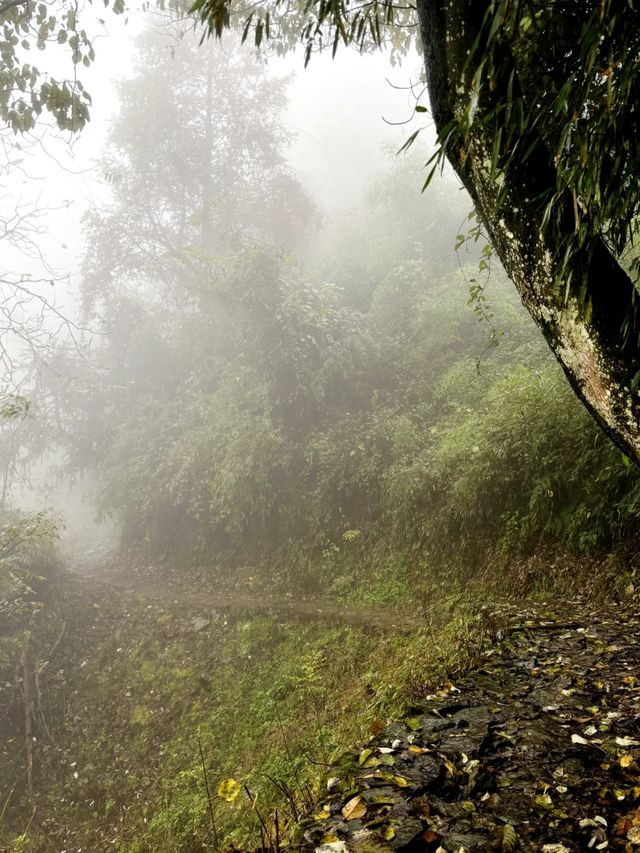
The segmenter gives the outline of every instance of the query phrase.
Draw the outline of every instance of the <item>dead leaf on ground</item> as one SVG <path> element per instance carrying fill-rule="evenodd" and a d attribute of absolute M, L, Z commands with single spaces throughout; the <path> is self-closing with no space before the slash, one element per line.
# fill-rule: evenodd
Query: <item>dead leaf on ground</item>
<path fill-rule="evenodd" d="M 356 795 L 345 804 L 341 810 L 343 817 L 347 820 L 359 819 L 365 815 L 367 810 L 367 806 L 362 796 Z"/>

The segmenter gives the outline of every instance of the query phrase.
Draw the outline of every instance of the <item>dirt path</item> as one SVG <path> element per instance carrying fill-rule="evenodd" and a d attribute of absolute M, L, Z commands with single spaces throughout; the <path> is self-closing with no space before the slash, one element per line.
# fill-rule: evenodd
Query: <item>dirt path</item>
<path fill-rule="evenodd" d="M 299 828 L 303 850 L 339 853 L 355 850 L 456 852 L 524 850 L 563 853 L 593 850 L 640 850 L 640 608 L 631 605 L 595 611 L 578 601 L 554 612 L 506 613 L 496 618 L 496 630 L 506 633 L 505 641 L 476 662 L 476 668 L 455 685 L 447 684 L 410 718 L 391 726 L 358 753 L 340 780 L 332 780 L 329 793 L 319 805 L 316 815 Z"/>
<path fill-rule="evenodd" d="M 144 577 L 130 577 L 114 575 L 76 575 L 81 583 L 104 589 L 113 588 L 125 594 L 142 596 L 152 601 L 187 606 L 193 609 L 194 615 L 201 612 L 220 611 L 251 614 L 265 613 L 308 621 L 313 620 L 343 625 L 367 626 L 386 631 L 410 632 L 424 629 L 428 624 L 425 618 L 388 609 L 349 605 L 333 602 L 323 599 L 301 599 L 255 596 L 244 593 L 224 591 L 215 593 L 207 589 L 194 590 L 167 584 Z"/>

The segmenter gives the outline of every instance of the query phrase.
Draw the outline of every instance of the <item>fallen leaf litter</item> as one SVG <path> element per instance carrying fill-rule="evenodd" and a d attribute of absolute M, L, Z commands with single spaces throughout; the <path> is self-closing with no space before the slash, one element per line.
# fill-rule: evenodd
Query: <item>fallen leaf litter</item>
<path fill-rule="evenodd" d="M 590 611 L 582 601 L 555 607 L 552 615 L 544 605 L 523 615 L 502 611 L 506 639 L 476 661 L 476 667 L 454 685 L 450 681 L 401 721 L 378 733 L 352 760 L 339 778 L 334 776 L 318 810 L 298 827 L 298 848 L 319 853 L 381 853 L 394 850 L 403 853 L 473 853 L 477 851 L 541 851 L 545 853 L 610 850 L 640 853 L 640 615 L 637 606 L 628 605 Z"/>

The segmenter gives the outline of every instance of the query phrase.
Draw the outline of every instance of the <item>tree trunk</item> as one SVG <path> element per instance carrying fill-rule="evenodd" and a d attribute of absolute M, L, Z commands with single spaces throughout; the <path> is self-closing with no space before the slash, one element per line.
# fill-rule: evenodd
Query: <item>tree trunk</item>
<path fill-rule="evenodd" d="M 640 466 L 640 400 L 633 381 L 640 369 L 637 330 L 625 328 L 636 293 L 632 282 L 602 241 L 591 244 L 588 251 L 574 253 L 565 272 L 567 288 L 558 288 L 561 235 L 543 227 L 543 207 L 533 201 L 556 186 L 554 162 L 542 140 L 527 163 L 511 163 L 501 180 L 497 180 L 491 169 L 494 133 L 476 120 L 470 127 L 466 120 L 474 70 L 467 58 L 480 31 L 487 5 L 476 0 L 416 0 L 432 111 L 439 134 L 455 120 L 462 131 L 446 148 L 446 154 L 470 194 L 497 253 L 529 312 L 541 329 L 575 391 L 609 437 Z M 506 93 L 507 85 L 518 86 L 517 62 L 510 57 L 511 66 L 495 82 L 493 93 L 481 92 L 476 115 L 488 114 L 496 100 Z M 567 234 L 575 227 L 573 198 L 565 199 Z M 589 295 L 590 311 L 576 293 L 575 282 L 579 282 Z"/>
<path fill-rule="evenodd" d="M 204 143 L 205 157 L 203 166 L 202 195 L 201 247 L 206 252 L 211 250 L 213 236 L 211 210 L 213 202 L 213 97 L 213 48 L 212 44 L 206 44 L 206 92 L 205 115 L 205 138 Z"/>

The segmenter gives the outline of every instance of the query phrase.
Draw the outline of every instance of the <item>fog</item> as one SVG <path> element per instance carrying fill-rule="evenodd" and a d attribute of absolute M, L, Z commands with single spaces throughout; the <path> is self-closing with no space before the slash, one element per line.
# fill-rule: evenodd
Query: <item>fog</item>
<path fill-rule="evenodd" d="M 195 48 L 200 38 L 193 28 L 157 15 L 136 14 L 124 21 L 113 17 L 106 22 L 90 9 L 83 20 L 94 28 L 97 58 L 82 78 L 92 97 L 91 121 L 80 134 L 68 134 L 45 122 L 23 139 L 5 133 L 4 215 L 8 230 L 17 212 L 24 224 L 25 241 L 3 240 L 6 277 L 29 289 L 26 298 L 8 294 L 6 305 L 13 304 L 1 339 L 5 360 L 4 395 L 20 394 L 29 410 L 27 418 L 7 421 L 9 447 L 4 451 L 5 506 L 24 511 L 50 510 L 62 523 L 64 542 L 106 538 L 98 523 L 95 457 L 74 458 L 76 438 L 65 431 L 66 440 L 59 444 L 63 397 L 85 396 L 87 376 L 100 385 L 114 368 L 105 356 L 105 314 L 87 309 L 86 260 L 96 236 L 87 230 L 87 217 L 99 216 L 113 206 L 122 153 L 118 151 L 118 133 L 123 131 L 122 96 L 140 63 L 140 43 L 153 38 L 171 76 L 177 46 L 191 41 Z M 275 249 L 293 252 L 317 270 L 325 264 L 324 252 L 341 251 L 342 232 L 357 229 L 356 220 L 365 220 L 374 180 L 394 168 L 396 153 L 415 129 L 421 127 L 421 156 L 414 158 L 415 178 L 402 184 L 427 228 L 433 225 L 433 201 L 420 201 L 422 162 L 435 143 L 429 120 L 413 112 L 422 88 L 419 56 L 411 51 L 400 64 L 384 52 L 361 55 L 345 48 L 335 55 L 316 54 L 305 69 L 302 50 L 294 50 L 281 57 L 268 52 L 256 60 L 254 49 L 245 45 L 244 54 L 266 81 L 280 81 L 277 122 L 283 168 L 299 188 L 313 220 L 302 240 L 298 234 L 287 247 L 286 236 L 279 232 Z M 230 33 L 220 44 L 203 45 L 223 61 L 237 62 L 237 37 Z M 466 214 L 451 176 L 447 177 L 450 202 L 442 194 L 437 204 Z M 183 297 L 163 291 L 159 297 L 152 281 L 133 283 L 150 302 Z M 378 251 L 361 233 L 347 238 L 362 241 L 355 254 Z M 65 57 L 53 57 L 48 72 L 66 74 Z M 141 128 L 140 146 L 146 146 L 144 134 L 166 133 L 168 129 L 151 125 Z M 437 238 L 451 255 L 455 234 L 451 229 Z M 109 539 L 116 544 L 118 524 L 111 521 Z M 194 209 L 181 211 L 186 218 L 201 216 L 194 201 Z M 244 153 L 227 150 L 224 157 L 241 159 Z M 76 363 L 61 363 L 69 352 Z M 163 110 L 162 95 L 152 109 Z M 125 120 L 134 121 L 134 103 Z"/>

